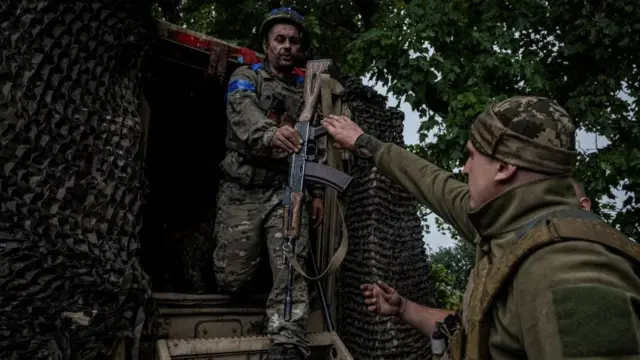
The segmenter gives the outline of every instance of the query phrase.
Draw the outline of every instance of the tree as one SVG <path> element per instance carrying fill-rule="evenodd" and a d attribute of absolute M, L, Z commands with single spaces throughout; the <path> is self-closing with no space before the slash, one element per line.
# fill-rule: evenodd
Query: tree
<path fill-rule="evenodd" d="M 420 131 L 422 143 L 411 148 L 416 153 L 449 170 L 461 167 L 464 160 L 463 151 L 470 123 L 487 103 L 517 94 L 541 95 L 554 98 L 572 114 L 579 129 L 605 137 L 610 144 L 594 149 L 580 149 L 576 178 L 585 184 L 587 193 L 594 200 L 593 209 L 635 239 L 639 239 L 640 230 L 638 226 L 640 178 L 640 152 L 634 139 L 640 134 L 638 125 L 639 65 L 640 10 L 632 0 L 608 1 L 591 4 L 565 0 L 550 2 L 526 1 L 517 5 L 494 1 L 455 1 L 404 1 L 395 11 L 396 16 L 383 16 L 377 26 L 359 35 L 349 47 L 348 69 L 362 73 L 369 71 L 395 94 L 402 97 L 424 116 Z M 626 192 L 622 207 L 618 208 L 611 200 L 616 189 Z M 424 143 L 427 135 L 435 136 L 436 142 Z M 373 55 L 373 59 L 365 60 L 366 53 Z"/>
<path fill-rule="evenodd" d="M 440 265 L 446 269 L 451 278 L 451 287 L 457 291 L 462 292 L 465 290 L 470 272 L 475 262 L 475 249 L 472 245 L 461 240 L 456 240 L 453 246 L 449 247 L 441 247 L 436 250 L 431 252 L 429 260 L 433 266 Z"/>
<path fill-rule="evenodd" d="M 330 56 L 350 74 L 367 75 L 386 86 L 390 92 L 412 105 L 423 117 L 420 129 L 420 143 L 408 147 L 411 151 L 452 172 L 459 180 L 464 180 L 459 171 L 465 158 L 464 149 L 470 124 L 488 103 L 519 94 L 541 95 L 553 98 L 569 111 L 581 131 L 595 134 L 608 140 L 606 145 L 596 144 L 595 150 L 579 146 L 579 157 L 575 176 L 584 186 L 593 203 L 593 210 L 635 239 L 640 239 L 638 220 L 640 213 L 640 150 L 634 140 L 640 133 L 638 108 L 640 50 L 640 9 L 633 0 L 605 1 L 595 4 L 566 0 L 552 2 L 530 1 L 513 4 L 496 1 L 443 1 L 388 0 L 372 1 L 341 0 L 313 1 L 266 1 L 252 0 L 242 2 L 241 9 L 221 1 L 193 1 L 184 6 L 183 22 L 192 28 L 225 38 L 232 38 L 245 45 L 260 48 L 255 30 L 267 10 L 277 6 L 298 6 L 305 15 L 315 37 L 314 45 Z M 457 242 L 453 249 L 440 249 L 430 257 L 434 263 L 444 265 L 448 273 L 442 273 L 436 265 L 432 273 L 445 288 L 452 280 L 458 290 L 462 287 L 461 259 L 472 259 L 454 230 L 438 218 L 438 229 L 451 235 Z M 612 201 L 618 191 L 624 192 L 621 208 Z M 247 38 L 247 23 L 254 26 L 254 32 Z M 430 213 L 427 209 L 421 209 L 422 217 Z M 427 137 L 434 137 L 437 141 L 427 142 Z"/>
<path fill-rule="evenodd" d="M 582 182 L 593 201 L 593 210 L 634 238 L 639 238 L 639 227 L 640 153 L 633 140 L 639 135 L 638 116 L 640 11 L 633 0 L 607 1 L 594 4 L 565 0 L 551 2 L 529 1 L 516 5 L 492 0 L 486 1 L 439 0 L 427 2 L 406 0 L 246 1 L 238 5 L 221 1 L 191 0 L 182 5 L 183 22 L 192 28 L 259 48 L 255 31 L 265 12 L 276 6 L 297 6 L 305 15 L 315 37 L 315 46 L 335 59 L 347 72 L 357 75 L 369 74 L 396 95 L 411 104 L 424 118 L 420 129 L 421 143 L 409 149 L 452 172 L 464 162 L 464 145 L 470 124 L 487 103 L 518 94 L 542 95 L 554 98 L 572 114 L 579 129 L 607 138 L 609 144 L 590 149 L 581 148 L 575 177 Z M 622 207 L 618 207 L 612 200 L 616 191 L 624 191 Z M 247 38 L 247 23 L 254 26 L 254 33 Z M 427 136 L 434 136 L 437 141 L 425 143 Z"/>

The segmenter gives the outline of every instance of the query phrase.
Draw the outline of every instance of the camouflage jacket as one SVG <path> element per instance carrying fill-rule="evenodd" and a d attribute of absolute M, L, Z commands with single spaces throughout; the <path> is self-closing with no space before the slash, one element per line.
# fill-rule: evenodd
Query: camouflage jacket
<path fill-rule="evenodd" d="M 252 66 L 241 66 L 231 75 L 227 91 L 227 130 L 225 142 L 227 153 L 221 164 L 222 169 L 227 179 L 244 186 L 271 187 L 281 187 L 286 181 L 288 165 L 288 153 L 269 145 L 278 127 L 287 124 L 294 126 L 302 109 L 303 101 L 303 77 L 297 76 L 294 81 L 288 83 L 272 75 L 265 69 L 266 65 L 257 64 Z M 322 197 L 324 186 L 314 184 L 310 189 L 314 197 Z"/>

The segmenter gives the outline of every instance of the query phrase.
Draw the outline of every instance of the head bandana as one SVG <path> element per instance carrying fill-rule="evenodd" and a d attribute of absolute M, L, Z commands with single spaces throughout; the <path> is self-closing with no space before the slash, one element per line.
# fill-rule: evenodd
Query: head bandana
<path fill-rule="evenodd" d="M 571 174 L 576 161 L 577 153 L 575 149 L 575 128 L 569 115 L 559 104 L 552 100 L 540 97 L 517 96 L 490 106 L 476 119 L 471 128 L 470 141 L 479 152 L 510 164 L 536 172 L 552 175 L 562 175 Z"/>

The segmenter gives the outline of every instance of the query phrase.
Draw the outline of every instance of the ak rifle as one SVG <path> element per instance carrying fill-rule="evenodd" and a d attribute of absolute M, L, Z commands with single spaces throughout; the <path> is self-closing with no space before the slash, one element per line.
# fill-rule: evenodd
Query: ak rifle
<path fill-rule="evenodd" d="M 334 168 L 318 163 L 316 139 L 327 134 L 326 130 L 322 126 L 312 127 L 311 124 L 320 94 L 322 74 L 328 71 L 332 63 L 330 59 L 322 59 L 307 61 L 304 86 L 304 106 L 295 128 L 303 141 L 300 152 L 290 154 L 288 181 L 286 185 L 283 202 L 284 206 L 284 222 L 285 242 L 283 247 L 288 273 L 284 309 L 284 317 L 287 322 L 291 320 L 293 297 L 293 267 L 298 263 L 292 264 L 292 259 L 295 259 L 295 244 L 300 235 L 305 185 L 306 180 L 318 182 L 331 187 L 340 192 L 344 192 L 351 181 L 352 177 Z M 325 297 L 318 282 L 324 313 L 330 323 Z M 314 259 L 312 259 L 316 276 L 318 271 Z M 309 245 L 310 252 L 313 258 L 313 253 Z"/>

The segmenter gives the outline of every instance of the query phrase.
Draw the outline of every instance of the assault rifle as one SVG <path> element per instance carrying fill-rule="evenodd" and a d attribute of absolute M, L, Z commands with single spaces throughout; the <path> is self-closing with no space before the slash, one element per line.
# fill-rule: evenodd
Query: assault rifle
<path fill-rule="evenodd" d="M 303 141 L 302 148 L 299 152 L 290 154 L 288 182 L 286 186 L 283 203 L 285 208 L 284 219 L 284 231 L 286 235 L 286 242 L 283 247 L 288 274 L 284 308 L 284 315 L 285 321 L 290 321 L 292 312 L 293 282 L 293 266 L 299 271 L 295 259 L 295 243 L 300 234 L 305 181 L 309 180 L 330 186 L 340 192 L 344 191 L 352 180 L 350 176 L 336 169 L 317 162 L 317 149 L 315 141 L 318 137 L 326 136 L 326 131 L 322 126 L 314 127 L 310 125 L 317 103 L 320 91 L 321 75 L 328 70 L 331 64 L 331 60 L 327 59 L 311 60 L 307 62 L 304 87 L 304 108 L 295 127 Z M 329 327 L 332 328 L 327 306 L 321 286 L 318 284 L 323 309 Z M 313 253 L 310 247 L 314 270 L 318 277 L 315 259 L 313 259 Z"/>

